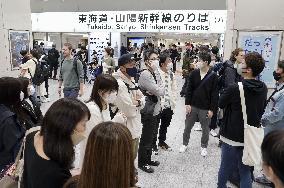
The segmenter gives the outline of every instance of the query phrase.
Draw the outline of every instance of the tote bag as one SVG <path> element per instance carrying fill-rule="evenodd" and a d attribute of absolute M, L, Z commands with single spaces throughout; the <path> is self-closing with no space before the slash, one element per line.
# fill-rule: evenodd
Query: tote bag
<path fill-rule="evenodd" d="M 247 120 L 246 106 L 245 102 L 244 91 L 242 82 L 237 83 L 239 86 L 241 102 L 243 116 L 244 124 L 244 147 L 242 160 L 243 164 L 250 166 L 260 166 L 262 161 L 261 152 L 261 146 L 264 136 L 264 130 L 262 127 L 258 128 L 253 126 L 248 125 Z"/>

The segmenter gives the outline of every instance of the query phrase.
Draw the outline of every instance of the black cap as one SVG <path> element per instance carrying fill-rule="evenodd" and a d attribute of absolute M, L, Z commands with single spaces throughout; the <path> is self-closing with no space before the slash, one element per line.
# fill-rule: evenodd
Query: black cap
<path fill-rule="evenodd" d="M 131 54 L 125 54 L 121 56 L 118 60 L 118 66 L 122 66 L 130 62 L 135 60 L 133 55 Z"/>

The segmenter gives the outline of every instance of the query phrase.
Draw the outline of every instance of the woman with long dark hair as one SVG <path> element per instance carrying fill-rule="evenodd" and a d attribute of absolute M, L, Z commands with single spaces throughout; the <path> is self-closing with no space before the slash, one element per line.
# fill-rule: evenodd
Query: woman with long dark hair
<path fill-rule="evenodd" d="M 21 107 L 21 101 L 24 97 L 24 93 L 20 91 L 23 89 L 21 83 L 18 79 L 9 77 L 0 78 L 0 172 L 6 170 L 14 162 L 20 148 L 21 143 L 25 133 L 25 130 L 18 120 L 18 111 Z"/>
<path fill-rule="evenodd" d="M 46 188 L 61 188 L 64 184 L 71 176 L 70 171 L 75 157 L 74 146 L 76 145 L 85 138 L 85 131 L 86 123 L 90 118 L 90 112 L 86 105 L 77 99 L 64 98 L 57 101 L 53 104 L 51 106 L 44 116 L 40 132 L 35 132 L 28 135 L 26 139 L 24 161 L 24 172 L 23 179 L 25 188 L 31 188 L 35 187 Z"/>
<path fill-rule="evenodd" d="M 114 103 L 117 97 L 118 87 L 118 83 L 116 79 L 112 76 L 110 75 L 101 75 L 96 78 L 96 79 L 93 86 L 92 92 L 90 98 L 87 102 L 87 105 L 92 115 L 90 120 L 86 128 L 86 135 L 87 137 L 95 126 L 103 122 L 110 121 L 111 121 L 110 111 L 109 108 L 110 104 Z M 118 113 L 112 120 L 112 121 L 120 123 L 124 123 L 127 121 L 122 113 Z M 80 157 L 80 166 L 82 166 L 82 164 L 85 152 L 86 145 L 86 141 L 83 141 L 80 145 L 81 154 Z"/>
<path fill-rule="evenodd" d="M 132 148 L 132 139 L 130 131 L 124 125 L 117 123 L 109 122 L 105 122 L 98 125 L 94 128 L 90 134 L 88 139 L 84 161 L 82 171 L 80 175 L 72 178 L 66 183 L 65 188 L 127 188 L 135 186 L 134 163 Z"/>

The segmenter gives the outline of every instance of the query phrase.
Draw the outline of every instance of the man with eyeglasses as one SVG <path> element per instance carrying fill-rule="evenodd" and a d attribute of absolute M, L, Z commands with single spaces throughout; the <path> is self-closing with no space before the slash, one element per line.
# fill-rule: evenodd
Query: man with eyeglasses
<path fill-rule="evenodd" d="M 151 158 L 152 152 L 152 148 L 156 153 L 158 150 L 156 143 L 159 123 L 159 117 L 161 110 L 161 96 L 164 96 L 165 92 L 165 88 L 158 70 L 159 64 L 159 60 L 158 53 L 152 50 L 144 52 L 144 58 L 146 69 L 140 75 L 139 79 L 138 84 L 141 90 L 146 97 L 146 101 L 145 106 L 141 111 L 141 121 L 143 126 L 142 133 L 139 146 L 138 155 L 138 167 L 142 170 L 148 173 L 153 173 L 154 169 L 149 166 L 159 166 L 160 163 L 157 161 L 152 161 Z"/>

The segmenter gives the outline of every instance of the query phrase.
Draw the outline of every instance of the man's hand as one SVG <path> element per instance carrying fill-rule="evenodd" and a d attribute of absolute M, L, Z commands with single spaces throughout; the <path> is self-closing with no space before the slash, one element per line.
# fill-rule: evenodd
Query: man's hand
<path fill-rule="evenodd" d="M 207 116 L 210 120 L 213 116 L 213 112 L 210 110 L 209 109 Z"/>
<path fill-rule="evenodd" d="M 191 112 L 191 110 L 192 110 L 190 105 L 186 105 L 185 108 L 186 106 L 186 113 L 188 116 Z"/>

